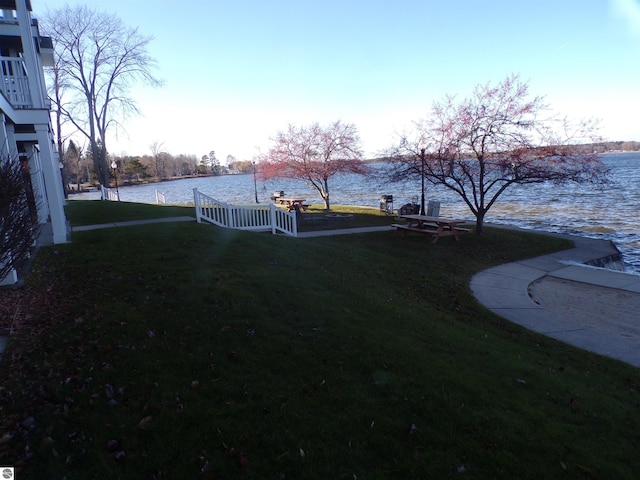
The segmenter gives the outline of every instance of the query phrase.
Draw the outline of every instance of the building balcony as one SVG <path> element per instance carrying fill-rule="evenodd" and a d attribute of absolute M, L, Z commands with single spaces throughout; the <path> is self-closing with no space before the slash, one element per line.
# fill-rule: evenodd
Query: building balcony
<path fill-rule="evenodd" d="M 12 106 L 16 109 L 32 108 L 33 105 L 25 63 L 21 58 L 11 57 L 0 57 L 0 72 L 2 76 L 0 79 L 0 90 Z"/>

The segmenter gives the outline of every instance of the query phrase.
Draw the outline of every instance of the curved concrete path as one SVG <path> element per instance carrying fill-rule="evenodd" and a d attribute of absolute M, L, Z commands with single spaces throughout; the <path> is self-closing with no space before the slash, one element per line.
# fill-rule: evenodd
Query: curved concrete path
<path fill-rule="evenodd" d="M 574 242 L 575 248 L 548 255 L 494 267 L 476 274 L 471 280 L 470 287 L 477 300 L 491 310 L 502 317 L 527 328 L 580 348 L 621 360 L 640 368 L 640 276 L 617 271 L 583 265 L 587 262 L 605 258 L 619 253 L 610 241 L 564 236 Z"/>

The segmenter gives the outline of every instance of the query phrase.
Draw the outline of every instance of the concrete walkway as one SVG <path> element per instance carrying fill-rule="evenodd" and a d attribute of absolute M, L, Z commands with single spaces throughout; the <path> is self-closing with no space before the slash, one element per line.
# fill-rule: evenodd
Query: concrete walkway
<path fill-rule="evenodd" d="M 99 229 L 117 227 L 124 227 L 128 226 L 149 224 L 156 223 L 187 222 L 194 222 L 196 221 L 195 217 L 185 216 L 180 217 L 172 217 L 152 219 L 117 222 L 72 227 L 71 232 L 77 232 L 86 231 Z"/>
<path fill-rule="evenodd" d="M 587 262 L 609 257 L 617 253 L 617 249 L 608 241 L 566 236 L 575 243 L 575 248 L 535 258 L 498 266 L 476 274 L 470 282 L 471 290 L 479 302 L 500 316 L 529 329 L 583 349 L 621 360 L 640 368 L 640 276 L 617 271 L 583 265 Z"/>

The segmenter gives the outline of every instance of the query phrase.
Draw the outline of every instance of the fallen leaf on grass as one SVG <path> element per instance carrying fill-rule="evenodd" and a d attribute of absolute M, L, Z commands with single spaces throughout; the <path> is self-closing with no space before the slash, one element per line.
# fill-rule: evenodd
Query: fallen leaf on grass
<path fill-rule="evenodd" d="M 115 452 L 119 449 L 120 445 L 120 441 L 113 439 L 111 439 L 107 441 L 106 447 L 108 452 Z"/>
<path fill-rule="evenodd" d="M 153 419 L 152 416 L 145 416 L 137 425 L 137 427 L 144 430 L 145 429 L 146 429 L 149 427 L 152 420 Z"/>

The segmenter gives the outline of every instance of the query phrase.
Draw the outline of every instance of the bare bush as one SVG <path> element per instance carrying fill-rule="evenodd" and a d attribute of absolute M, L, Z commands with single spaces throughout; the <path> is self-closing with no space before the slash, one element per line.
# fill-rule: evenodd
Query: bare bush
<path fill-rule="evenodd" d="M 19 162 L 11 159 L 0 159 L 0 280 L 5 278 L 10 272 L 21 264 L 29 255 L 30 250 L 34 244 L 38 234 L 38 225 L 34 202 L 29 200 L 29 177 Z"/>

